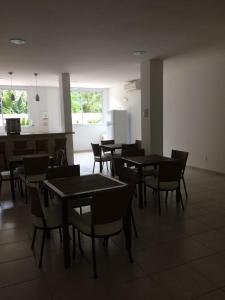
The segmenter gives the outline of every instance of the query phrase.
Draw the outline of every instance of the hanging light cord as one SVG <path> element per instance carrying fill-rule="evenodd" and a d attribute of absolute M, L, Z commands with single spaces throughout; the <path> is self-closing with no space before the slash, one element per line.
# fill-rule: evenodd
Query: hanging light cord
<path fill-rule="evenodd" d="M 34 73 L 35 77 L 36 87 L 36 93 L 38 93 L 37 86 L 37 79 L 38 73 Z"/>
<path fill-rule="evenodd" d="M 11 85 L 11 92 L 12 90 L 12 78 L 13 72 L 9 72 Z"/>

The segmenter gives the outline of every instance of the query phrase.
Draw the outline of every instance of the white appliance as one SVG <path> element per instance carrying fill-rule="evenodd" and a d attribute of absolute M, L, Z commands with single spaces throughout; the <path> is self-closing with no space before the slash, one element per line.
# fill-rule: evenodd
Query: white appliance
<path fill-rule="evenodd" d="M 116 144 L 117 143 L 130 143 L 130 129 L 129 116 L 127 111 L 125 110 L 112 110 L 108 112 L 107 121 L 107 139 L 114 139 Z"/>

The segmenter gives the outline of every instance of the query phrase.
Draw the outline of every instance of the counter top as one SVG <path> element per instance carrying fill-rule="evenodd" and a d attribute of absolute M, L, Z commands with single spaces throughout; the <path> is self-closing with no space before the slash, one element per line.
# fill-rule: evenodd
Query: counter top
<path fill-rule="evenodd" d="M 37 133 L 38 132 L 34 133 L 22 133 L 18 135 L 18 134 L 7 135 L 6 133 L 2 133 L 0 134 L 0 138 L 7 138 L 5 137 L 14 138 L 27 137 L 32 136 L 36 136 L 53 135 L 60 135 L 64 134 L 65 135 L 70 134 L 74 134 L 74 132 L 41 132 Z"/>

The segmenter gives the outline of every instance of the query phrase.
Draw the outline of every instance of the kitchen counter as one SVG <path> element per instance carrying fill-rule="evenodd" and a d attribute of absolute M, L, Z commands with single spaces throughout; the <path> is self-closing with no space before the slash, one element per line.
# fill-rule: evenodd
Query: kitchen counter
<path fill-rule="evenodd" d="M 56 141 L 58 139 L 66 139 L 67 135 L 70 135 L 75 133 L 73 132 L 41 132 L 37 133 L 22 133 L 18 135 L 8 135 L 4 133 L 0 134 L 0 143 L 4 143 L 5 145 L 5 150 L 6 158 L 8 161 L 8 157 L 12 156 L 14 152 L 14 141 L 27 141 L 27 149 L 36 149 L 36 143 L 34 143 L 38 140 L 47 140 L 48 142 L 48 152 L 50 155 L 54 154 Z"/>

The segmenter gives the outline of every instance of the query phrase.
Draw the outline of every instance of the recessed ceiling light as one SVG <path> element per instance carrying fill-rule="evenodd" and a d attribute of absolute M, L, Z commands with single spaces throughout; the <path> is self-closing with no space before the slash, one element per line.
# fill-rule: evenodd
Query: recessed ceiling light
<path fill-rule="evenodd" d="M 147 52 L 143 50 L 136 50 L 138 51 L 134 51 L 133 54 L 133 55 L 138 56 L 139 56 L 143 55 Z"/>
<path fill-rule="evenodd" d="M 25 44 L 26 41 L 24 39 L 20 38 L 13 38 L 9 40 L 12 44 L 18 45 L 22 45 Z"/>

